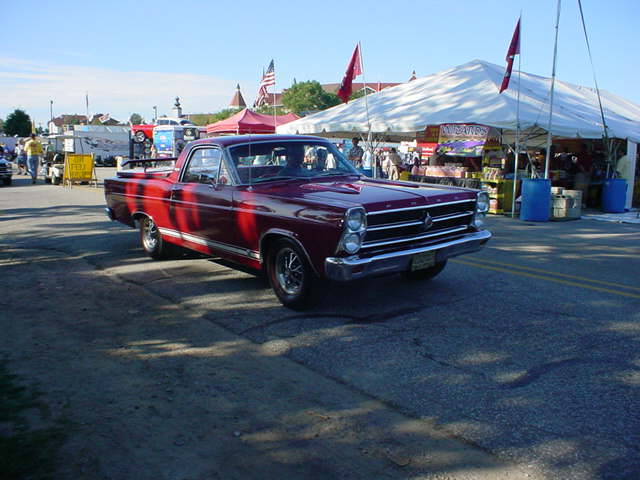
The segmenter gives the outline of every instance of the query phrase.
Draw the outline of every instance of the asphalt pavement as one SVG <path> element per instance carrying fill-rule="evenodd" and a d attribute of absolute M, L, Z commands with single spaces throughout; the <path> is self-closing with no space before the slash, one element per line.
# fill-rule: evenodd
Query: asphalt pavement
<path fill-rule="evenodd" d="M 505 474 L 505 478 L 640 479 L 640 355 L 640 284 L 638 280 L 640 226 L 587 220 L 535 223 L 494 216 L 486 221 L 495 236 L 483 251 L 452 260 L 440 276 L 428 283 L 411 283 L 394 276 L 331 287 L 326 302 L 309 313 L 294 313 L 281 307 L 264 281 L 198 257 L 157 263 L 144 257 L 135 230 L 106 220 L 100 188 L 27 185 L 18 178 L 14 187 L 0 189 L 2 246 L 56 252 L 83 259 L 99 274 L 147 293 L 281 360 L 283 376 L 288 364 L 340 390 L 340 395 L 358 395 L 403 418 L 428 425 L 456 445 L 483 458 L 472 465 L 425 458 L 412 451 L 413 464 L 394 457 L 398 478 L 488 478 Z M 106 168 L 98 176 L 112 174 Z M 436 463 L 443 468 L 429 470 Z"/>

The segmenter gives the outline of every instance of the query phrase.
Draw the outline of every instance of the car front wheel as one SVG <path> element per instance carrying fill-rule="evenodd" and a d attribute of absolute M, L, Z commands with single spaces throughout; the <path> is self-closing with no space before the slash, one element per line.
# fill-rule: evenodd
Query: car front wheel
<path fill-rule="evenodd" d="M 432 278 L 438 275 L 445 267 L 447 263 L 447 260 L 437 263 L 431 267 L 419 270 L 411 271 L 407 271 L 403 273 L 406 279 L 413 280 L 427 280 Z"/>
<path fill-rule="evenodd" d="M 297 245 L 288 239 L 279 239 L 269 250 L 267 261 L 267 274 L 271 285 L 277 297 L 284 306 L 296 310 L 305 310 L 317 302 L 323 289 L 322 283 L 313 271 L 306 258 Z"/>

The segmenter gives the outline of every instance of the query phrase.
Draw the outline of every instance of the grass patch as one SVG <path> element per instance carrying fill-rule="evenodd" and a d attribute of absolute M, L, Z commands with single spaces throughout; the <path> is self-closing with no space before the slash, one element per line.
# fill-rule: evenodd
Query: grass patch
<path fill-rule="evenodd" d="M 49 408 L 37 399 L 42 395 L 37 390 L 25 388 L 19 384 L 19 378 L 9 373 L 6 360 L 0 360 L 0 478 L 4 480 L 43 480 L 53 478 L 57 451 L 65 437 L 64 421 L 51 419 Z M 40 426 L 34 427 L 37 422 Z"/>

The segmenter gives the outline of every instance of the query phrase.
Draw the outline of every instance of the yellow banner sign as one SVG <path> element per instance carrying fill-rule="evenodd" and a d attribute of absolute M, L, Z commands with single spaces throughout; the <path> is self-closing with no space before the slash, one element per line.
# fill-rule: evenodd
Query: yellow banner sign
<path fill-rule="evenodd" d="M 93 154 L 71 154 L 67 153 L 65 157 L 65 165 L 63 178 L 64 182 L 89 182 L 96 181 L 94 166 Z"/>

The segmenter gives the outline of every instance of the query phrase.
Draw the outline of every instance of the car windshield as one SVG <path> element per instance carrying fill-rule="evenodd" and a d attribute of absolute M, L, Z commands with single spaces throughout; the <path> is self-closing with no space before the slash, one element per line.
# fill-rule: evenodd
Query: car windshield
<path fill-rule="evenodd" d="M 230 147 L 229 152 L 242 183 L 251 184 L 287 179 L 309 179 L 337 175 L 358 175 L 358 173 L 344 156 L 343 156 L 331 142 L 287 140 L 281 141 L 258 142 Z"/>

